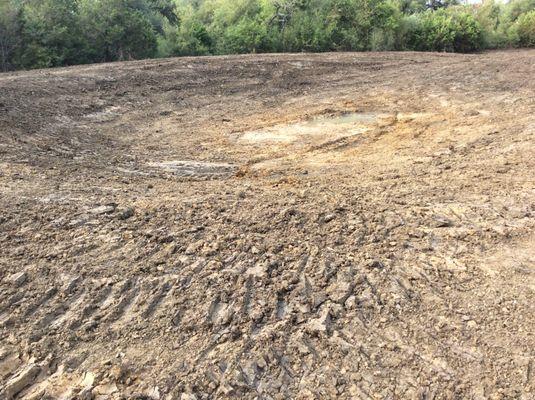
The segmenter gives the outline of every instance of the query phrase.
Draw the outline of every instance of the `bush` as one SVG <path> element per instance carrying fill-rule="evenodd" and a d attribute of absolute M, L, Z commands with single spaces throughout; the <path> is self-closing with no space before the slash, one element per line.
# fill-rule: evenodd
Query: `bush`
<path fill-rule="evenodd" d="M 520 15 L 510 29 L 510 39 L 513 44 L 519 47 L 535 47 L 535 10 Z"/>
<path fill-rule="evenodd" d="M 335 22 L 323 20 L 322 15 L 310 13 L 305 11 L 301 11 L 295 14 L 293 19 L 280 34 L 282 50 L 291 52 L 304 51 L 319 52 L 329 50 L 337 50 L 346 45 L 341 37 L 334 35 Z"/>
<path fill-rule="evenodd" d="M 166 30 L 165 38 L 160 41 L 160 51 L 162 56 L 198 56 L 211 54 L 212 44 L 212 39 L 204 26 L 197 21 L 193 20 L 186 20 L 178 28 L 174 27 L 169 28 L 169 31 Z"/>
<path fill-rule="evenodd" d="M 9 0 L 0 3 L 0 71 L 8 71 L 14 67 L 14 62 L 13 57 L 21 42 L 21 23 L 20 19 L 21 9 L 13 2 Z"/>
<path fill-rule="evenodd" d="M 504 13 L 503 17 L 504 23 L 514 23 L 522 15 L 531 11 L 535 10 L 535 0 L 510 0 L 505 6 Z"/>
<path fill-rule="evenodd" d="M 403 49 L 403 45 L 399 39 L 402 31 L 402 15 L 399 9 L 399 4 L 388 1 L 386 2 L 382 2 L 373 8 L 373 17 L 372 21 L 373 27 L 370 38 L 370 49 L 380 51 L 391 50 L 398 50 Z"/>
<path fill-rule="evenodd" d="M 86 51 L 86 42 L 81 32 L 81 28 L 77 18 L 78 12 L 78 3 L 68 0 L 32 0 L 25 2 L 20 12 L 21 28 L 21 46 L 16 57 L 17 64 L 24 68 L 40 68 L 76 64 L 87 62 Z"/>
<path fill-rule="evenodd" d="M 429 11 L 411 16 L 404 20 L 405 41 L 407 49 L 423 51 L 466 52 L 471 52 L 479 50 L 483 48 L 483 39 L 482 30 L 479 24 L 471 14 L 461 10 L 440 10 L 436 11 Z"/>
<path fill-rule="evenodd" d="M 267 36 L 267 32 L 266 25 L 257 20 L 244 18 L 234 25 L 227 28 L 225 32 L 223 40 L 224 44 L 218 51 L 220 53 L 231 53 L 235 54 L 260 52 L 266 50 Z"/>
<path fill-rule="evenodd" d="M 483 48 L 499 48 L 506 47 L 508 43 L 508 38 L 506 32 L 503 28 L 502 17 L 504 8 L 503 4 L 494 0 L 486 0 L 478 7 L 473 8 L 473 13 L 474 17 L 479 24 L 482 30 Z"/>
<path fill-rule="evenodd" d="M 83 25 L 86 30 L 86 35 L 91 43 L 91 54 L 92 60 L 97 62 L 146 58 L 156 56 L 157 46 L 157 36 L 155 30 L 146 14 L 137 8 L 136 0 L 95 0 L 91 7 L 85 8 L 82 17 Z"/>

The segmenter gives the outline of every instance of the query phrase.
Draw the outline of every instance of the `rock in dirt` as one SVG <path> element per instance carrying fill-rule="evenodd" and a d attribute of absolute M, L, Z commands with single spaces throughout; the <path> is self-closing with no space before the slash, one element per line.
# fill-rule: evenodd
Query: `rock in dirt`
<path fill-rule="evenodd" d="M 111 383 L 107 384 L 102 384 L 97 386 L 93 389 L 93 393 L 96 395 L 109 396 L 118 391 L 117 385 L 114 383 Z"/>
<path fill-rule="evenodd" d="M 193 395 L 195 394 L 187 393 L 182 393 L 180 399 L 181 400 L 197 400 L 197 396 Z"/>
<path fill-rule="evenodd" d="M 65 285 L 64 283 L 63 291 L 64 293 L 69 294 L 73 292 L 81 281 L 81 277 L 79 276 L 74 276 L 76 277 L 71 277 L 67 279 Z"/>
<path fill-rule="evenodd" d="M 8 277 L 7 281 L 13 285 L 13 286 L 18 287 L 25 283 L 27 279 L 27 275 L 26 272 L 17 272 L 19 273 L 15 273 Z"/>
<path fill-rule="evenodd" d="M 90 210 L 89 211 L 90 214 L 97 215 L 109 214 L 114 212 L 116 208 L 116 204 L 107 204 L 109 205 L 104 205 L 94 208 Z"/>
<path fill-rule="evenodd" d="M 328 223 L 332 221 L 336 218 L 336 215 L 332 214 L 328 214 L 326 215 L 325 215 L 323 219 L 325 223 Z"/>
<path fill-rule="evenodd" d="M 41 367 L 35 364 L 31 364 L 22 371 L 17 375 L 9 380 L 2 391 L 0 391 L 0 398 L 7 400 L 11 400 L 20 392 L 24 389 L 31 385 L 40 372 L 41 371 Z"/>
<path fill-rule="evenodd" d="M 135 211 L 133 207 L 129 207 L 119 210 L 117 217 L 120 220 L 125 220 L 130 218 L 134 215 Z"/>
<path fill-rule="evenodd" d="M 92 392 L 92 387 L 84 387 L 77 395 L 77 399 L 82 400 L 93 400 L 94 398 L 94 396 Z"/>
<path fill-rule="evenodd" d="M 328 293 L 331 300 L 337 303 L 345 303 L 348 298 L 350 297 L 355 286 L 356 285 L 352 282 L 342 280 L 342 281 L 338 282 L 329 289 Z"/>
<path fill-rule="evenodd" d="M 331 327 L 331 320 L 330 309 L 326 306 L 322 311 L 320 317 L 313 319 L 308 323 L 307 327 L 310 332 L 315 334 L 328 333 Z"/>
<path fill-rule="evenodd" d="M 446 217 L 445 216 L 435 215 L 433 218 L 433 225 L 438 228 L 443 227 L 450 227 L 454 226 L 453 221 Z"/>

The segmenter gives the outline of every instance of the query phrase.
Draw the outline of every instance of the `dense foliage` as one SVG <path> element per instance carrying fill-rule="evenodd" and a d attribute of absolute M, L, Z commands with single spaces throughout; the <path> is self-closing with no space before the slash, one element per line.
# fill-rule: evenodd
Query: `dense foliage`
<path fill-rule="evenodd" d="M 181 55 L 197 55 L 266 52 L 404 50 L 470 52 L 488 48 L 523 46 L 535 46 L 535 0 L 513 0 L 505 4 L 495 0 L 488 0 L 476 5 L 460 5 L 453 0 L 0 0 L 0 70 L 47 67 L 85 63 Z"/>

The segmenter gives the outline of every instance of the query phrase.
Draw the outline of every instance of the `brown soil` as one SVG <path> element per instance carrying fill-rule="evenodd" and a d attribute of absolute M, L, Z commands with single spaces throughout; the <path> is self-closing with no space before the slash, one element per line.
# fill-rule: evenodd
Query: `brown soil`
<path fill-rule="evenodd" d="M 303 399 L 535 399 L 535 50 L 464 55 L 404 53 L 262 55 L 157 60 L 2 74 L 0 83 L 0 399 L 210 399 L 214 398 Z"/>

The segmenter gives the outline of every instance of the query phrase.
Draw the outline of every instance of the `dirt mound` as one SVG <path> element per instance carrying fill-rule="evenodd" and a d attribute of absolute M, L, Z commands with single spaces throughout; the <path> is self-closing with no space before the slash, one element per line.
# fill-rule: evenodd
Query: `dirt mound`
<path fill-rule="evenodd" d="M 3 74 L 0 83 L 0 399 L 207 399 L 216 398 L 531 399 L 534 392 L 535 193 L 534 188 L 535 153 L 534 50 L 468 55 L 390 53 L 252 56 L 158 60 Z"/>

